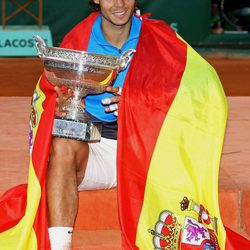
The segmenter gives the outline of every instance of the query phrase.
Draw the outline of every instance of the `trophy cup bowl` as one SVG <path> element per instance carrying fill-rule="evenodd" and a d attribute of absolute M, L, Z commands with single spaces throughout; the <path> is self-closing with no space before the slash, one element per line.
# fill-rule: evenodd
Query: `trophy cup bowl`
<path fill-rule="evenodd" d="M 74 94 L 69 100 L 69 103 L 65 104 L 62 108 L 66 113 L 66 117 L 55 117 L 52 134 L 54 136 L 86 141 L 99 141 L 101 137 L 101 132 L 102 122 L 85 111 L 82 107 L 81 103 L 83 98 L 89 94 L 97 94 L 105 92 L 107 87 L 112 85 L 119 71 L 125 69 L 131 60 L 134 50 L 128 50 L 119 57 L 105 55 L 85 52 L 86 51 L 73 50 L 55 47 L 48 47 L 40 36 L 35 36 L 37 49 L 39 57 L 43 59 L 45 76 L 52 85 L 60 87 L 65 87 L 72 90 Z"/>

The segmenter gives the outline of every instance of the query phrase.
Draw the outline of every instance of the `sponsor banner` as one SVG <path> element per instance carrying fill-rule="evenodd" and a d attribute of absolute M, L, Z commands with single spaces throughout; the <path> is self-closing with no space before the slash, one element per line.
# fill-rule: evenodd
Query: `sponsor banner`
<path fill-rule="evenodd" d="M 33 37 L 34 35 L 38 35 L 42 37 L 44 39 L 48 46 L 52 46 L 52 38 L 51 33 L 48 27 L 49 26 L 43 26 L 41 30 L 40 28 L 39 30 L 37 26 L 6 26 L 6 29 L 3 30 L 1 26 L 0 31 L 0 56 L 36 56 L 37 52 L 35 46 L 35 41 Z"/>

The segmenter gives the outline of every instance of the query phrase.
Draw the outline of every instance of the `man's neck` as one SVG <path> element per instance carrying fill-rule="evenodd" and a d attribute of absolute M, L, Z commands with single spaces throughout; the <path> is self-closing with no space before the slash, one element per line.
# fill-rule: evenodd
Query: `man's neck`
<path fill-rule="evenodd" d="M 132 20 L 133 19 L 128 20 L 130 21 L 124 25 L 120 26 L 114 25 L 104 18 L 102 18 L 102 28 L 105 39 L 112 45 L 118 48 L 119 49 L 121 49 L 123 45 L 129 37 Z"/>

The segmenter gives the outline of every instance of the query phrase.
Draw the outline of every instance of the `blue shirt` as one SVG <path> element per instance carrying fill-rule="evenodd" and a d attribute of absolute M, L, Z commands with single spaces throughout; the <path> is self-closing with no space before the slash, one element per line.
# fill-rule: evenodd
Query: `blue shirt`
<path fill-rule="evenodd" d="M 93 25 L 88 46 L 87 51 L 95 53 L 116 56 L 120 57 L 122 53 L 129 49 L 136 49 L 140 33 L 141 25 L 141 20 L 133 15 L 132 18 L 131 28 L 129 36 L 127 40 L 123 45 L 121 49 L 119 49 L 112 45 L 107 42 L 103 34 L 101 26 L 102 18 L 102 14 L 99 14 Z M 105 112 L 106 105 L 103 105 L 101 102 L 102 99 L 112 97 L 113 95 L 107 92 L 101 94 L 95 95 L 89 95 L 85 98 L 86 110 L 88 112 L 99 119 L 106 122 L 112 122 L 117 120 L 116 116 L 114 116 L 113 112 L 109 113 Z M 129 69 L 129 65 L 124 71 L 120 71 L 115 80 L 113 86 L 117 86 L 122 87 L 128 70 Z"/>

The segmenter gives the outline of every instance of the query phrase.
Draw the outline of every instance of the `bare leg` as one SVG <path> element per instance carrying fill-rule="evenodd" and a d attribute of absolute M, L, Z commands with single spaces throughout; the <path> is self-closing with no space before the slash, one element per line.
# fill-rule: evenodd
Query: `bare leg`
<path fill-rule="evenodd" d="M 89 150 L 87 143 L 63 138 L 53 138 L 51 146 L 50 158 L 47 171 L 47 193 L 48 215 L 49 227 L 53 227 L 57 226 L 64 227 L 73 227 L 78 207 L 78 192 L 77 190 L 78 184 L 82 179 L 84 175 L 88 158 Z"/>

